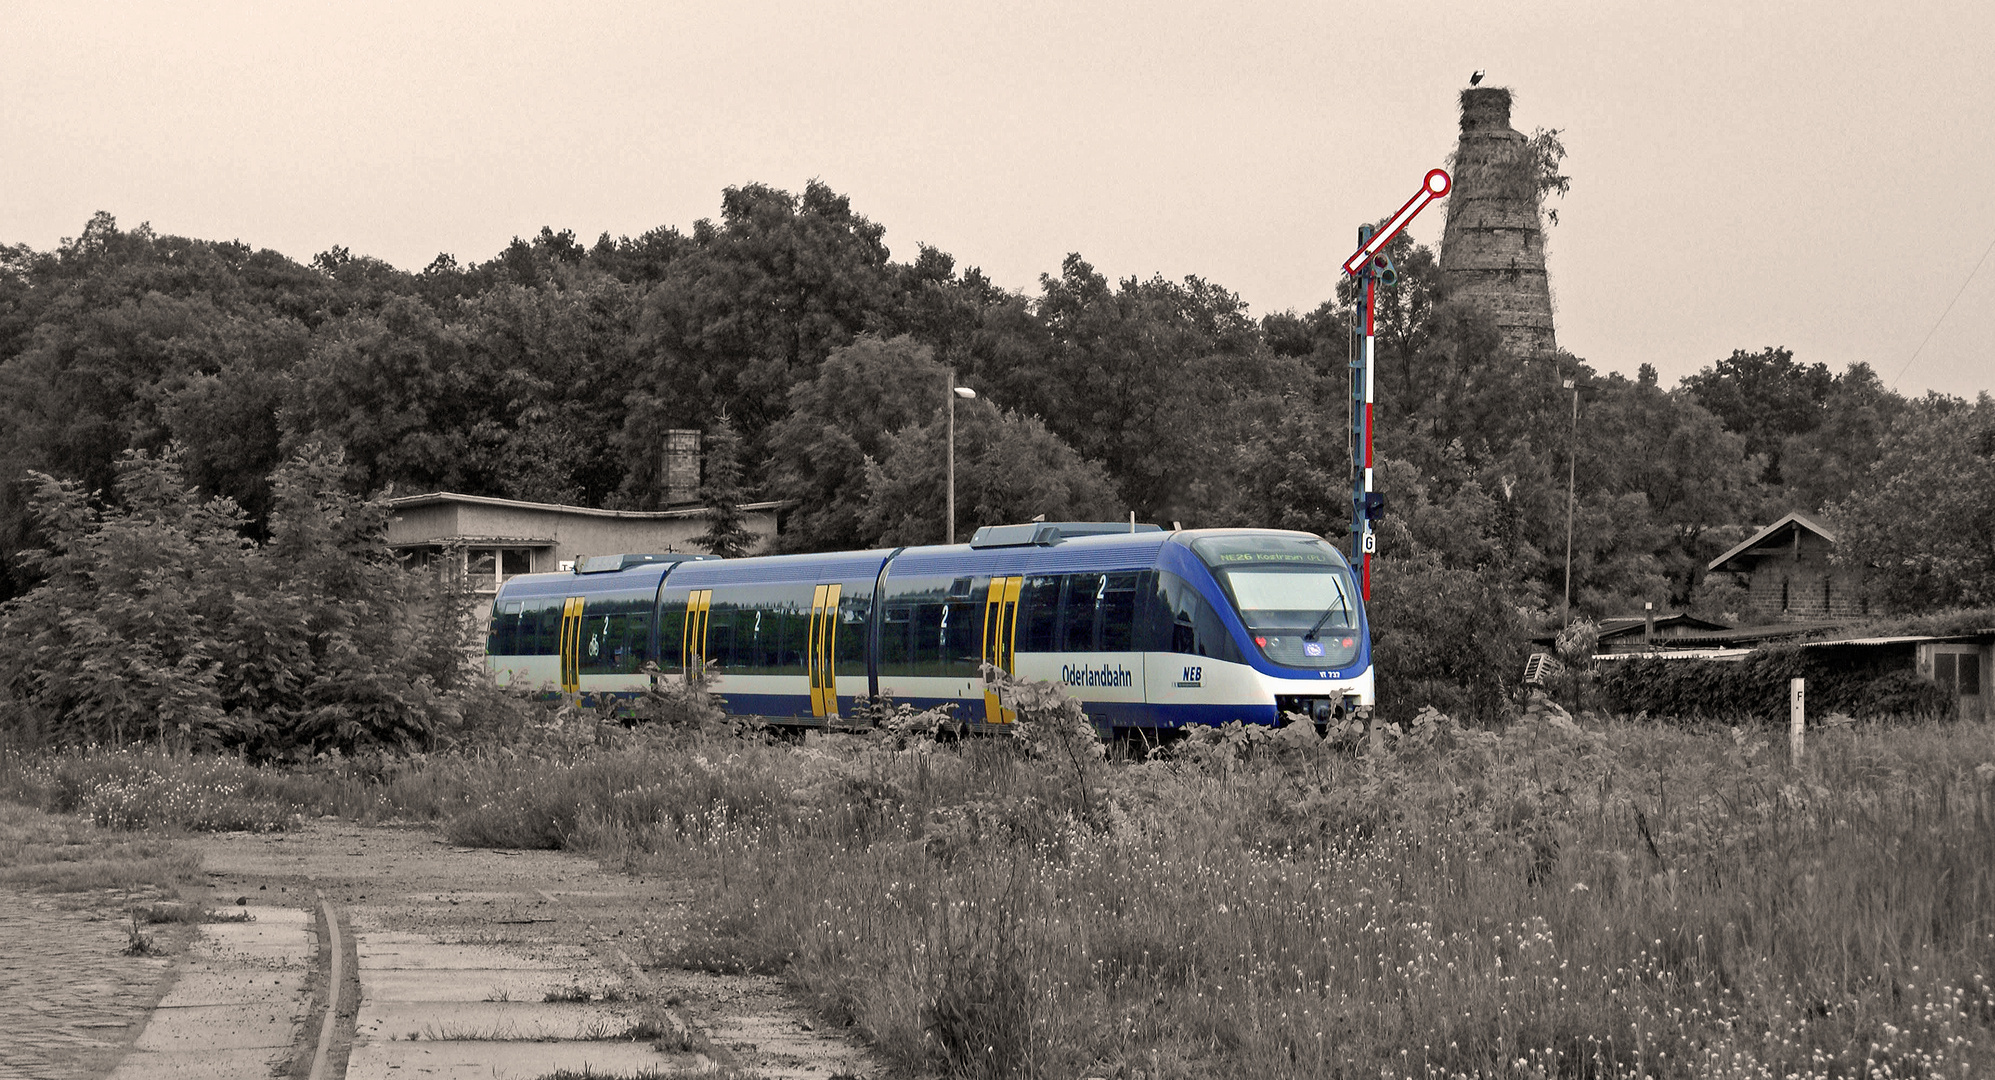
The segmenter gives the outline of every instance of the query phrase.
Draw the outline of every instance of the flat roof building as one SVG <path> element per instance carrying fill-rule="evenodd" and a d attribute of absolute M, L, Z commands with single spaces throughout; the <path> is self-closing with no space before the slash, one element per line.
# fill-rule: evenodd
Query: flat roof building
<path fill-rule="evenodd" d="M 625 553 L 708 553 L 692 540 L 709 529 L 710 510 L 701 506 L 653 511 L 619 511 L 440 492 L 392 498 L 387 541 L 396 551 L 431 562 L 453 552 L 480 591 L 495 592 L 501 582 L 517 574 L 567 570 L 581 557 Z M 760 553 L 777 533 L 779 501 L 740 504 L 747 529 L 760 538 L 753 553 Z"/>

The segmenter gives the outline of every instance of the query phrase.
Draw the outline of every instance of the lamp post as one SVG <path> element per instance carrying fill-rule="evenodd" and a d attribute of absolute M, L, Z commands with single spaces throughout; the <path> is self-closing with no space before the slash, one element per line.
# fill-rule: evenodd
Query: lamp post
<path fill-rule="evenodd" d="M 1569 483 L 1567 535 L 1566 542 L 1564 606 L 1563 626 L 1570 627 L 1570 603 L 1572 572 L 1572 553 L 1574 530 L 1574 511 L 1576 487 L 1576 435 L 1577 413 L 1580 393 L 1576 379 L 1565 379 L 1563 383 L 1564 388 L 1573 391 L 1573 399 L 1569 440 Z"/>
<path fill-rule="evenodd" d="M 950 391 L 947 397 L 947 494 L 945 542 L 952 545 L 955 541 L 955 402 L 957 398 L 974 399 L 978 396 L 974 389 L 955 385 L 954 370 L 948 371 L 948 383 Z"/>

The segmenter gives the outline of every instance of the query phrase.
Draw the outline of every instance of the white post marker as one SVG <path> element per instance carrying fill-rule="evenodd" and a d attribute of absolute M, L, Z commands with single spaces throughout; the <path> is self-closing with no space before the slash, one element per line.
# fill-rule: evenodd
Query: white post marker
<path fill-rule="evenodd" d="M 1792 761 L 1799 765 L 1804 753 L 1805 731 L 1805 678 L 1793 678 L 1790 682 L 1790 748 Z"/>

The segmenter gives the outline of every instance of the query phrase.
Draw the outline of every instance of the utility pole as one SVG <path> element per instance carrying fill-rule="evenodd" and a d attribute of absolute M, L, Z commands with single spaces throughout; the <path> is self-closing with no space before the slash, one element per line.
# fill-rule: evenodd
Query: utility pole
<path fill-rule="evenodd" d="M 955 400 L 959 397 L 973 400 L 977 395 L 972 388 L 956 386 L 953 368 L 947 372 L 947 460 L 947 485 L 945 542 L 952 545 L 955 541 L 956 512 L 955 507 Z"/>
<path fill-rule="evenodd" d="M 955 418 L 954 393 L 955 381 L 953 368 L 947 372 L 947 387 L 949 391 L 946 395 L 947 413 L 947 485 L 945 543 L 953 545 L 955 529 L 955 482 L 954 478 Z"/>
<path fill-rule="evenodd" d="M 1382 228 L 1359 227 L 1359 249 L 1342 265 L 1345 273 L 1363 284 L 1363 348 L 1352 367 L 1353 535 L 1352 560 L 1361 566 L 1361 589 L 1364 600 L 1371 599 L 1371 558 L 1377 546 L 1373 523 L 1383 516 L 1383 496 L 1373 492 L 1374 451 L 1373 442 L 1375 319 L 1376 288 L 1380 284 L 1391 285 L 1397 282 L 1396 270 L 1383 250 L 1429 203 L 1447 194 L 1453 183 L 1447 171 L 1436 168 L 1427 172 L 1420 190 L 1395 213 Z"/>
<path fill-rule="evenodd" d="M 1562 626 L 1569 628 L 1572 574 L 1572 553 L 1574 534 L 1574 515 L 1576 484 L 1576 433 L 1579 390 L 1575 379 L 1565 379 L 1562 385 L 1573 392 L 1569 441 L 1569 488 L 1565 567 L 1564 607 Z"/>

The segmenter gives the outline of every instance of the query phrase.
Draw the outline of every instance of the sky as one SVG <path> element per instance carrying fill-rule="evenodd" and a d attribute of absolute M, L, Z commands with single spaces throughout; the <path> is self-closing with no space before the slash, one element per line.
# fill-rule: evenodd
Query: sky
<path fill-rule="evenodd" d="M 1330 295 L 1358 224 L 1390 215 L 1455 147 L 1458 93 L 1474 69 L 1515 94 L 1514 127 L 1560 129 L 1572 183 L 1547 238 L 1560 344 L 1598 369 L 1629 374 L 1649 362 L 1669 385 L 1739 350 L 1781 346 L 1838 371 L 1861 360 L 1901 392 L 1973 396 L 1995 382 L 1995 5 L 1982 2 L 1648 3 L 1259 3 L 816 2 L 131 4 L 0 2 L 0 242 L 50 250 L 102 209 L 129 227 L 275 249 L 301 261 L 336 245 L 418 271 L 440 252 L 479 262 L 546 225 L 590 239 L 718 217 L 723 188 L 759 182 L 797 192 L 818 178 L 881 226 L 898 261 L 929 244 L 1028 294 L 1073 251 L 1111 278 L 1195 275 L 1237 292 L 1255 314 L 1312 308 Z M 1412 226 L 1416 240 L 1438 243 L 1445 199 Z"/>

